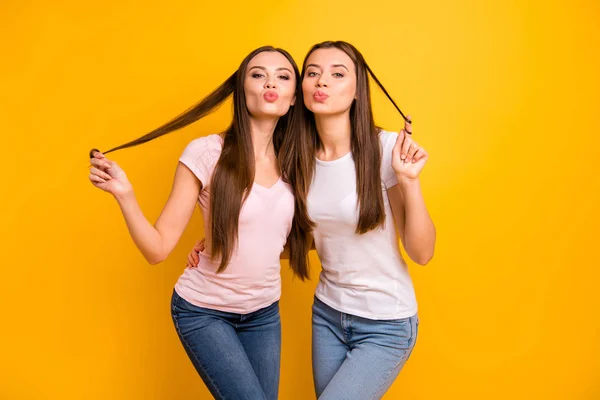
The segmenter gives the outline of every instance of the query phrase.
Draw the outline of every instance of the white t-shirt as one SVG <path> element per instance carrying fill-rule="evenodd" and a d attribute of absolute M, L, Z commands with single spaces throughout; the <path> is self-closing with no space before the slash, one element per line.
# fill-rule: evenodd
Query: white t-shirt
<path fill-rule="evenodd" d="M 398 319 L 413 316 L 417 311 L 417 304 L 412 281 L 405 262 L 400 253 L 395 224 L 387 194 L 387 189 L 397 184 L 395 173 L 392 167 L 392 152 L 398 134 L 381 130 L 380 139 L 382 147 L 381 183 L 385 208 L 385 226 L 360 235 L 355 233 L 359 217 L 355 165 L 351 152 L 336 160 L 327 162 L 317 159 L 315 172 L 308 196 L 308 210 L 310 218 L 317 224 L 313 232 L 316 247 L 322 266 L 322 270 L 316 292 L 316 297 L 338 311 L 370 319 Z"/>

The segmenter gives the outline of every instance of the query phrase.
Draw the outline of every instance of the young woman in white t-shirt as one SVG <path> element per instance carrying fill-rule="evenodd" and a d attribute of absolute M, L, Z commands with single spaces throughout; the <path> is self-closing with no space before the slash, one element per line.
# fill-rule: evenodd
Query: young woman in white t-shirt
<path fill-rule="evenodd" d="M 409 258 L 423 266 L 433 258 L 436 234 L 422 195 L 419 176 L 428 158 L 428 153 L 412 139 L 411 121 L 394 104 L 405 120 L 405 126 L 399 134 L 385 131 L 375 126 L 370 99 L 369 74 L 392 100 L 370 69 L 359 51 L 347 42 L 325 42 L 313 46 L 304 59 L 302 74 L 306 124 L 293 152 L 283 154 L 283 165 L 299 166 L 298 170 L 287 168 L 296 188 L 297 213 L 304 208 L 314 224 L 312 234 L 322 267 L 313 307 L 313 374 L 317 397 L 322 400 L 336 399 L 355 400 L 380 398 L 392 384 L 411 353 L 416 341 L 418 324 L 417 304 L 411 278 L 399 248 L 398 235 Z"/>

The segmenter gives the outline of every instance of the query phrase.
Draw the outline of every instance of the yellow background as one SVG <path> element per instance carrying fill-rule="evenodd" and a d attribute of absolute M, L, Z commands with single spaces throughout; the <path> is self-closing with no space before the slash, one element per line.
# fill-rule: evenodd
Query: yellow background
<path fill-rule="evenodd" d="M 323 40 L 343 39 L 356 45 L 397 102 L 414 117 L 415 137 L 432 155 L 422 177 L 426 200 L 439 232 L 436 258 L 426 267 L 411 266 L 420 305 L 420 335 L 414 352 L 386 399 L 600 399 L 600 260 L 598 253 L 600 66 L 600 5 L 592 0 L 550 1 L 285 1 L 215 2 L 191 1 L 9 1 L 0 2 L 0 86 L 2 202 L 1 206 L 0 399 L 197 399 L 210 398 L 178 340 L 170 318 L 169 301 L 173 286 L 184 267 L 186 252 L 202 234 L 198 212 L 172 256 L 162 265 L 148 266 L 131 241 L 115 201 L 88 183 L 87 152 L 92 146 L 104 149 L 140 136 L 199 100 L 234 71 L 244 56 L 254 48 L 268 43 L 288 49 L 300 64 L 310 45 Z M 113 154 L 133 183 L 145 214 L 154 222 L 168 196 L 177 159 L 186 144 L 195 137 L 220 131 L 228 124 L 230 106 L 199 123 L 147 145 Z M 310 357 L 310 306 L 319 268 L 315 256 L 313 280 L 302 284 L 283 265 L 281 399 L 309 399 L 313 397 Z M 375 89 L 376 122 L 392 130 L 401 128 L 401 120 L 389 102 Z"/>

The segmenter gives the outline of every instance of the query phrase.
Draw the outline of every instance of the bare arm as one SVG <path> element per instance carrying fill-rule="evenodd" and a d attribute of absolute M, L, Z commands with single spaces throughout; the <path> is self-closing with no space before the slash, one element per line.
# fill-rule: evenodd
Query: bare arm
<path fill-rule="evenodd" d="M 115 162 L 111 161 L 96 153 L 95 158 L 92 159 L 92 173 L 89 178 L 95 186 L 112 194 L 119 204 L 130 234 L 137 247 L 150 264 L 156 264 L 164 261 L 174 248 L 179 240 L 192 215 L 201 187 L 201 183 L 191 171 L 180 162 L 177 167 L 171 193 L 167 202 L 155 224 L 153 226 L 144 215 L 135 196 L 133 189 L 124 172 Z"/>
<path fill-rule="evenodd" d="M 388 188 L 388 196 L 400 238 L 408 256 L 415 262 L 422 265 L 427 264 L 432 258 L 434 254 L 436 238 L 436 231 L 432 220 L 429 214 L 422 194 L 419 175 L 428 159 L 428 153 L 416 143 L 408 132 L 412 132 L 411 126 L 408 122 L 399 134 L 392 152 L 392 167 L 395 173 L 398 184 Z"/>
<path fill-rule="evenodd" d="M 420 183 L 417 179 L 416 181 L 402 182 L 388 189 L 388 196 L 400 238 L 408 256 L 415 262 L 421 265 L 427 264 L 432 258 L 434 253 L 436 237 L 436 232 L 435 227 L 426 207 L 420 187 Z"/>

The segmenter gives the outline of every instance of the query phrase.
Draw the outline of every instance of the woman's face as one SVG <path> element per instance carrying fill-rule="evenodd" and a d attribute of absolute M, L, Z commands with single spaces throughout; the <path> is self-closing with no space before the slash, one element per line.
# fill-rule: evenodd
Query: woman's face
<path fill-rule="evenodd" d="M 302 84 L 305 106 L 316 115 L 329 115 L 342 114 L 348 111 L 356 97 L 357 77 L 355 65 L 349 56 L 342 50 L 336 48 L 318 49 L 311 53 L 306 61 L 306 65 Z"/>
<path fill-rule="evenodd" d="M 269 118 L 280 117 L 286 114 L 295 101 L 296 78 L 293 67 L 289 61 L 283 54 L 273 51 L 265 51 L 254 56 L 247 65 L 244 86 L 246 105 L 250 114 L 255 118 Z"/>

